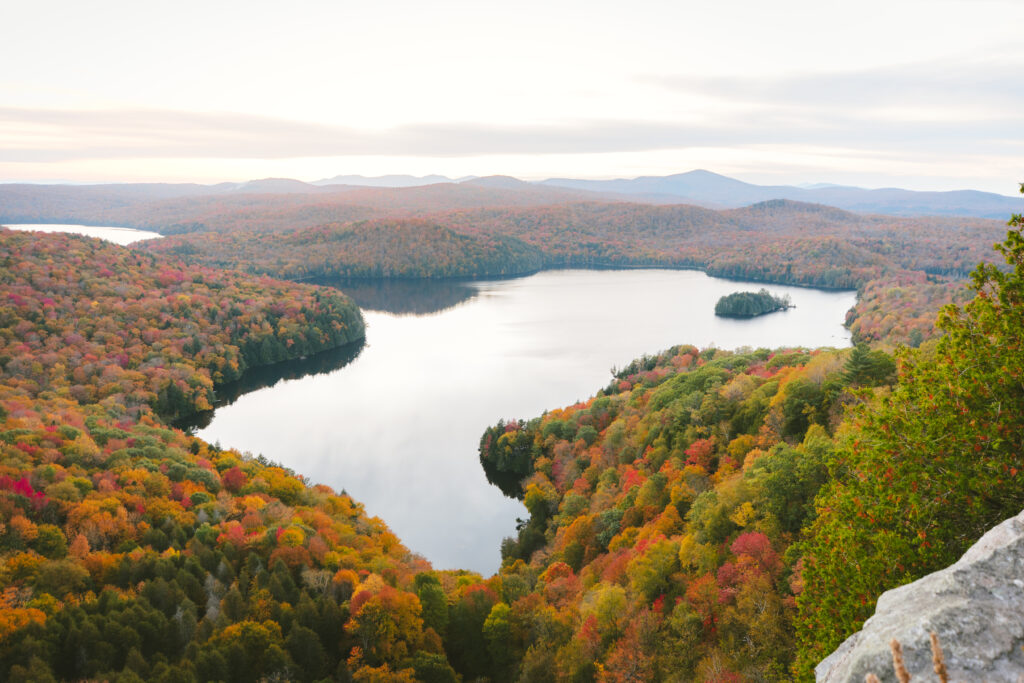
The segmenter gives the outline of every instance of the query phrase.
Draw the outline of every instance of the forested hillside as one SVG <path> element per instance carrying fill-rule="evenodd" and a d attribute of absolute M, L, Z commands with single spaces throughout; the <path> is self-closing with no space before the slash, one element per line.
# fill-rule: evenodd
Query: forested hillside
<path fill-rule="evenodd" d="M 296 280 L 315 278 L 444 278 L 523 274 L 538 270 L 546 263 L 540 250 L 513 237 L 461 233 L 431 222 L 412 219 L 398 220 L 383 219 L 343 225 L 330 225 L 283 233 L 232 232 L 168 238 L 149 248 L 151 252 L 178 255 L 210 266 L 234 268 Z"/>
<path fill-rule="evenodd" d="M 936 333 L 935 323 L 939 310 L 948 303 L 965 304 L 973 295 L 963 281 L 931 278 L 921 272 L 906 272 L 870 281 L 859 289 L 857 302 L 854 308 L 848 313 L 847 324 L 855 339 L 867 342 L 883 341 L 890 345 L 901 344 L 916 347 Z"/>
<path fill-rule="evenodd" d="M 830 435 L 839 423 L 844 406 L 859 399 L 856 391 L 891 381 L 894 367 L 880 352 L 795 349 L 741 353 L 678 347 L 631 364 L 594 398 L 529 421 L 499 422 L 481 438 L 481 461 L 491 480 L 523 499 L 531 516 L 503 547 L 502 580 L 524 581 L 532 589 L 496 610 L 510 622 L 512 648 L 505 656 L 516 680 L 786 680 L 794 655 L 795 594 L 799 591 L 798 558 L 786 552 L 815 513 L 812 500 L 825 480 L 834 445 Z M 559 620 L 561 628 L 538 632 L 528 626 L 543 613 Z"/>
<path fill-rule="evenodd" d="M 303 356 L 363 339 L 363 322 L 357 307 L 339 291 L 245 276 L 118 247 L 99 240 L 65 234 L 46 234 L 0 230 L 0 282 L 4 292 L 0 307 L 0 382 L 38 395 L 49 391 L 85 403 L 123 403 L 133 416 L 146 405 L 168 420 L 211 408 L 214 386 L 238 379 L 247 368 Z"/>
<path fill-rule="evenodd" d="M 405 664 L 422 671 L 448 671 L 436 634 L 424 628 L 419 599 L 412 591 L 414 576 L 429 566 L 410 554 L 379 520 L 367 517 L 358 503 L 325 487 L 312 487 L 286 469 L 203 443 L 144 415 L 138 420 L 118 416 L 108 407 L 60 398 L 40 398 L 0 385 L 0 518 L 0 677 L 7 681 L 90 680 L 133 681 L 251 681 L 274 676 L 282 680 L 316 680 L 358 671 Z"/>
<path fill-rule="evenodd" d="M 222 681 L 347 679 L 380 680 L 455 680 L 436 631 L 425 625 L 415 577 L 430 565 L 407 551 L 379 520 L 367 517 L 358 503 L 265 460 L 216 447 L 168 427 L 163 420 L 209 406 L 213 388 L 253 366 L 334 346 L 363 336 L 359 311 L 336 291 L 196 267 L 77 236 L 0 232 L 0 274 L 6 299 L 0 305 L 3 373 L 0 377 L 0 676 L 2 680 Z"/>
<path fill-rule="evenodd" d="M 1004 232 L 1004 223 L 994 220 L 943 218 L 899 218 L 853 214 L 827 206 L 787 201 L 770 201 L 739 209 L 716 211 L 686 205 L 652 206 L 633 204 L 576 204 L 536 209 L 501 208 L 451 212 L 435 215 L 438 221 L 455 229 L 512 235 L 541 248 L 561 262 L 584 266 L 587 258 L 606 258 L 623 266 L 632 255 L 640 263 L 699 266 L 711 274 L 846 288 L 892 270 L 918 270 L 934 275 L 965 276 L 979 261 L 991 259 L 991 246 Z M 596 246 L 606 251 L 589 255 Z"/>

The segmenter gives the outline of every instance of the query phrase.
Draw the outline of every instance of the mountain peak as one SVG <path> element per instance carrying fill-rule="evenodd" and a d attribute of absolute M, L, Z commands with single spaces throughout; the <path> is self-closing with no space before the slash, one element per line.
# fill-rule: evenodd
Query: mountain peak
<path fill-rule="evenodd" d="M 506 175 L 492 175 L 464 181 L 460 184 L 492 188 L 515 189 L 520 189 L 532 185 L 531 183 Z"/>
<path fill-rule="evenodd" d="M 229 191 L 245 193 L 312 193 L 320 190 L 315 186 L 298 180 L 286 178 L 264 178 L 238 183 L 231 187 Z"/>

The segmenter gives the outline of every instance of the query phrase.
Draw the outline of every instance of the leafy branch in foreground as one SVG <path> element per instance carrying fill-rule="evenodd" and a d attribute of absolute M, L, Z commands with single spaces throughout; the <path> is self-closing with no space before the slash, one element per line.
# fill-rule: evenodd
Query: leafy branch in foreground
<path fill-rule="evenodd" d="M 1021 234 L 1022 216 L 1013 216 L 1005 242 L 995 245 L 1010 268 L 981 263 L 972 274 L 970 287 L 976 297 L 962 308 L 946 305 L 936 324 L 946 335 L 916 351 L 905 349 L 899 354 L 900 380 L 890 395 L 864 406 L 855 414 L 830 466 L 831 481 L 816 499 L 817 517 L 802 544 L 804 590 L 797 600 L 798 673 L 804 674 L 871 615 L 878 594 L 952 563 L 990 526 L 1024 508 L 1024 473 L 1020 458 L 1024 443 L 1024 327 L 1024 238 Z"/>

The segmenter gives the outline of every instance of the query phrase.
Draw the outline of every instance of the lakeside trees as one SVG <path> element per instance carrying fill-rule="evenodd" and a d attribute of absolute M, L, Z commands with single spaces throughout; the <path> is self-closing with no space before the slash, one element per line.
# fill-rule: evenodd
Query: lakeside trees
<path fill-rule="evenodd" d="M 0 305 L 0 382 L 39 395 L 50 391 L 86 403 L 118 404 L 132 417 L 149 408 L 167 420 L 212 408 L 214 386 L 238 379 L 246 369 L 335 348 L 363 337 L 363 322 L 357 307 L 339 291 L 250 277 L 121 248 L 101 241 L 68 234 L 45 234 L 0 230 L 0 282 L 4 293 Z"/>
<path fill-rule="evenodd" d="M 525 625 L 542 613 L 557 615 L 563 629 L 544 634 L 525 630 L 517 642 L 518 677 L 528 678 L 550 667 L 555 673 L 544 680 L 706 680 L 787 679 L 793 654 L 797 558 L 786 552 L 814 512 L 812 500 L 826 477 L 825 465 L 843 404 L 854 400 L 856 388 L 874 386 L 879 379 L 848 374 L 850 351 L 792 349 L 738 353 L 681 346 L 630 365 L 593 399 L 526 421 L 503 422 L 485 432 L 479 453 L 490 478 L 510 491 L 510 480 L 519 480 L 519 494 L 531 516 L 503 546 L 502 581 L 524 581 L 533 588 L 506 607 Z"/>

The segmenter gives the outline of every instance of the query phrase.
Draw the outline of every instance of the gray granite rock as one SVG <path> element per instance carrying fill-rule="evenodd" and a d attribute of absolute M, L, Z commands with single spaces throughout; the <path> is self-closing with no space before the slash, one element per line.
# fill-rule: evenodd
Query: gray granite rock
<path fill-rule="evenodd" d="M 867 673 L 875 673 L 881 681 L 895 681 L 889 644 L 894 638 L 902 644 L 905 662 L 914 683 L 939 680 L 933 671 L 929 632 L 936 631 L 944 652 L 950 682 L 1001 682 L 1024 683 L 1024 517 L 1023 512 L 991 529 L 952 566 L 885 593 L 878 600 L 874 616 L 866 621 L 861 631 L 851 636 L 815 668 L 816 681 L 832 683 L 863 683 Z"/>

